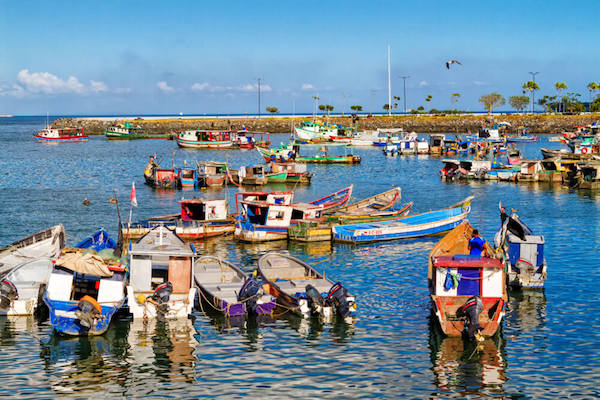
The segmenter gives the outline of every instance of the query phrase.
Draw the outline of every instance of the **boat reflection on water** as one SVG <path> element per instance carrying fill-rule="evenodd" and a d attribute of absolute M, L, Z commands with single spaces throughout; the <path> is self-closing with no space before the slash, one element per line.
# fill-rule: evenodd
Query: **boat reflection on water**
<path fill-rule="evenodd" d="M 41 350 L 40 354 L 49 383 L 55 392 L 62 395 L 74 395 L 78 397 L 86 397 L 95 392 L 122 392 L 126 386 L 132 371 L 127 360 L 128 347 L 127 339 L 129 324 L 123 321 L 114 321 L 105 334 L 97 336 L 81 336 L 73 337 L 61 335 L 55 332 L 47 339 L 40 342 Z"/>
<path fill-rule="evenodd" d="M 312 316 L 305 318 L 295 314 L 288 313 L 281 317 L 285 319 L 285 324 L 297 332 L 308 341 L 313 341 L 318 340 L 326 331 L 332 341 L 336 343 L 347 343 L 350 337 L 354 335 L 355 331 L 355 320 L 350 318 L 345 319 L 335 313 L 331 318 L 331 321 L 325 322 L 320 316 Z"/>
<path fill-rule="evenodd" d="M 322 256 L 327 255 L 332 253 L 333 249 L 331 241 L 309 242 L 301 242 L 289 241 L 287 248 L 291 254 L 305 254 L 309 256 Z M 309 262 L 311 261 L 307 260 Z"/>
<path fill-rule="evenodd" d="M 194 330 L 193 321 L 188 318 L 177 318 L 168 320 L 152 319 L 137 319 L 132 321 L 127 340 L 129 347 L 129 361 L 138 367 L 132 373 L 131 379 L 135 382 L 143 382 L 143 389 L 137 387 L 135 397 L 145 395 L 139 390 L 148 390 L 147 395 L 153 392 L 153 381 L 170 384 L 177 383 L 190 383 L 195 382 L 195 360 L 194 352 L 197 342 L 194 337 Z"/>
<path fill-rule="evenodd" d="M 522 333 L 530 331 L 539 331 L 539 328 L 544 326 L 546 322 L 546 299 L 544 289 L 539 290 L 515 290 L 511 292 L 508 304 L 508 310 L 505 319 L 506 329 L 513 335 L 517 336 Z"/>
<path fill-rule="evenodd" d="M 507 382 L 506 369 L 507 365 L 504 350 L 505 342 L 501 331 L 492 337 L 481 342 L 471 342 L 459 337 L 446 337 L 436 325 L 435 319 L 431 317 L 429 323 L 430 332 L 429 339 L 430 356 L 434 375 L 434 383 L 437 388 L 437 395 L 432 395 L 431 398 L 444 397 L 448 394 L 459 393 L 461 397 L 468 397 L 472 395 L 476 397 L 504 395 L 503 384 Z"/>

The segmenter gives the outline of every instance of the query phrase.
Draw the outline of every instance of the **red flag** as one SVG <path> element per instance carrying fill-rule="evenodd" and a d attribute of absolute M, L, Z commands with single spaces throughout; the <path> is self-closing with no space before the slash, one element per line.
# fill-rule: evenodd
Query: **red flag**
<path fill-rule="evenodd" d="M 132 183 L 132 187 L 130 196 L 131 204 L 131 205 L 137 207 L 138 205 L 136 195 L 135 185 L 133 181 Z"/>

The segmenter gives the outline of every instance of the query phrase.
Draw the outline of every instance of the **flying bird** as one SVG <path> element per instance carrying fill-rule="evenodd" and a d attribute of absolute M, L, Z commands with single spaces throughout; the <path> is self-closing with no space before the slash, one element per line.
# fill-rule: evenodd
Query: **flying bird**
<path fill-rule="evenodd" d="M 450 60 L 445 63 L 447 69 L 450 69 L 450 65 L 452 64 L 456 64 L 461 65 L 463 64 L 456 60 Z"/>

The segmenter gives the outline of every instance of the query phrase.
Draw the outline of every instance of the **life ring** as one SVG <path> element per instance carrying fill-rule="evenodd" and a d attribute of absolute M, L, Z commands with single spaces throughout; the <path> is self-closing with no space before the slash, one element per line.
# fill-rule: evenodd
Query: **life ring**
<path fill-rule="evenodd" d="M 582 155 L 583 154 L 587 154 L 588 153 L 588 149 L 585 147 L 584 146 L 581 150 Z"/>

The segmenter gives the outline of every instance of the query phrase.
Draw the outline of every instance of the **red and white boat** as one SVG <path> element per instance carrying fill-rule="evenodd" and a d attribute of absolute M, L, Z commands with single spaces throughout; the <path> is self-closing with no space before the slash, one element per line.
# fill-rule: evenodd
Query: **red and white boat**
<path fill-rule="evenodd" d="M 35 134 L 33 135 L 38 141 L 43 142 L 84 142 L 89 140 L 88 136 L 84 132 L 83 128 L 51 128 L 48 126 Z"/>

